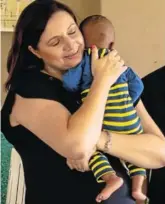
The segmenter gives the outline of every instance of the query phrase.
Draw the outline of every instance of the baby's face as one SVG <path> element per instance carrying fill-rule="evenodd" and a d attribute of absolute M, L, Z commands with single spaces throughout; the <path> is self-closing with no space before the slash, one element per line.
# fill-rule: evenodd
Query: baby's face
<path fill-rule="evenodd" d="M 84 26 L 83 31 L 85 42 L 85 46 L 88 47 L 92 47 L 90 46 L 95 45 L 99 48 L 106 48 L 111 49 L 114 44 L 115 38 L 114 29 L 109 23 L 103 22 L 99 22 L 97 23 L 88 23 L 88 24 Z"/>

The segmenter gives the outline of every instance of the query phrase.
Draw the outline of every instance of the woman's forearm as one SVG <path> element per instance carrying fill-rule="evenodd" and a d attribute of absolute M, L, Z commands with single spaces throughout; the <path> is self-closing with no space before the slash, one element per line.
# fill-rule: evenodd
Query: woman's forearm
<path fill-rule="evenodd" d="M 135 165 L 145 168 L 159 168 L 165 166 L 165 139 L 152 134 L 131 135 L 125 135 L 113 133 L 111 133 L 111 145 L 108 150 L 108 153 L 112 155 L 127 161 L 134 164 Z M 105 132 L 104 131 L 101 135 L 100 140 L 98 144 L 98 148 L 103 151 L 104 151 L 105 147 L 105 144 L 108 138 Z"/>
<path fill-rule="evenodd" d="M 99 140 L 101 130 L 105 106 L 110 86 L 110 77 L 101 78 L 101 76 L 99 80 L 94 80 L 91 87 L 89 92 L 83 104 L 82 105 L 70 118 L 68 126 L 68 134 L 72 136 L 72 138 L 74 138 L 80 143 L 77 145 L 81 150 L 86 152 L 91 151 L 91 147 L 92 148 L 97 144 L 98 138 Z"/>

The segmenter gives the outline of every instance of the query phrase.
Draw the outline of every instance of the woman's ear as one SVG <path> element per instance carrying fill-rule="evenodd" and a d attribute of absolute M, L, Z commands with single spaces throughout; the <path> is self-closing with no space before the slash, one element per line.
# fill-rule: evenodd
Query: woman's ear
<path fill-rule="evenodd" d="M 32 53 L 37 57 L 40 59 L 42 58 L 39 53 L 39 51 L 34 49 L 30 44 L 28 47 L 28 50 Z"/>

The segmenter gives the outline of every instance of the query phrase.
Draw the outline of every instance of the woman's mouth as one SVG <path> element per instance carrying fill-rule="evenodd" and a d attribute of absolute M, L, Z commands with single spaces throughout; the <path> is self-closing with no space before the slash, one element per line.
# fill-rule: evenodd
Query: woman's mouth
<path fill-rule="evenodd" d="M 77 51 L 66 56 L 65 57 L 65 58 L 70 59 L 76 58 L 78 56 L 79 50 L 79 48 Z"/>

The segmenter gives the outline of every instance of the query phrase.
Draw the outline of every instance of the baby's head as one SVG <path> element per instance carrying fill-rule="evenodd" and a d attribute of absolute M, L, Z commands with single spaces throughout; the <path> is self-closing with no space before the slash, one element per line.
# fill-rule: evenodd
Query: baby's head
<path fill-rule="evenodd" d="M 101 15 L 93 15 L 84 19 L 80 24 L 80 29 L 84 37 L 85 41 L 85 46 L 88 47 L 92 47 L 90 46 L 95 45 L 99 48 L 105 48 L 112 49 L 112 48 L 114 44 L 115 37 L 115 33 L 114 28 L 111 22 L 105 17 Z"/>

